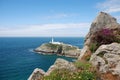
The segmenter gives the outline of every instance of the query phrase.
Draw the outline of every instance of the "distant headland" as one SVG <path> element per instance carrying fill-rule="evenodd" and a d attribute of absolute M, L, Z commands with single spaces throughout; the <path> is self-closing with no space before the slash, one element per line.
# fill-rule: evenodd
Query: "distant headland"
<path fill-rule="evenodd" d="M 54 41 L 54 38 L 52 37 L 51 41 L 47 43 L 42 44 L 42 45 L 34 50 L 36 52 L 42 54 L 49 54 L 47 55 L 51 54 L 49 55 L 54 54 L 70 57 L 77 58 L 78 58 L 78 57 L 80 54 L 80 49 L 78 47 L 70 45 L 71 44 L 66 44 L 62 42 L 58 42 Z"/>

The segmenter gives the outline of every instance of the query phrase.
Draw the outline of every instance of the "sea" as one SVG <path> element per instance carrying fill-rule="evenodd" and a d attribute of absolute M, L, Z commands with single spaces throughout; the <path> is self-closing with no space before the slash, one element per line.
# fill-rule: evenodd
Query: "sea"
<path fill-rule="evenodd" d="M 45 71 L 47 71 L 50 66 L 54 64 L 54 63 L 57 58 L 61 58 L 65 59 L 69 61 L 73 61 L 76 59 L 63 56 L 51 55 L 44 55 L 36 53 L 33 50 L 38 47 L 42 44 L 44 43 L 48 43 L 51 39 L 51 37 L 20 37 L 0 37 L 0 80 L 27 80 L 28 78 L 35 68 L 40 68 L 44 70 Z M 57 41 L 72 45 L 77 46 L 80 48 L 82 48 L 83 47 L 84 39 L 83 37 L 54 37 L 54 41 Z"/>

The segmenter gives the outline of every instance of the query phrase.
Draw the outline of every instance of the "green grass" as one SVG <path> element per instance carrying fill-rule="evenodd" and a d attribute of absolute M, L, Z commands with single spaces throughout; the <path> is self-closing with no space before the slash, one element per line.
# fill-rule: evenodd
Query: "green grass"
<path fill-rule="evenodd" d="M 90 63 L 86 62 L 80 62 L 78 61 L 73 64 L 77 67 L 77 70 L 72 72 L 66 69 L 57 69 L 52 72 L 49 76 L 45 76 L 40 79 L 41 80 L 96 80 L 96 75 L 93 71 L 89 70 L 92 66 Z M 81 71 L 80 68 L 83 68 Z"/>
<path fill-rule="evenodd" d="M 91 43 L 90 45 L 90 49 L 92 53 L 94 53 L 98 47 L 96 41 L 95 43 Z"/>
<path fill-rule="evenodd" d="M 59 49 L 57 48 L 61 45 L 55 44 L 47 43 L 49 44 L 45 44 L 46 46 L 51 48 L 52 49 Z"/>
<path fill-rule="evenodd" d="M 80 68 L 84 70 L 87 70 L 91 67 L 93 66 L 89 63 L 87 62 L 83 62 L 77 61 L 74 63 L 75 65 L 78 69 Z"/>
<path fill-rule="evenodd" d="M 67 50 L 76 50 L 77 48 L 73 46 L 71 47 L 72 46 L 68 46 L 64 49 Z"/>
<path fill-rule="evenodd" d="M 71 75 L 69 71 L 65 69 L 61 69 L 63 70 L 55 70 L 48 76 L 43 77 L 43 80 L 69 80 Z M 69 77 L 68 78 L 68 76 L 69 76 Z"/>
<path fill-rule="evenodd" d="M 86 70 L 79 72 L 70 72 L 69 70 L 63 69 L 61 70 L 56 70 L 54 71 L 48 76 L 43 77 L 41 80 L 95 80 L 95 74 L 87 70 Z"/>

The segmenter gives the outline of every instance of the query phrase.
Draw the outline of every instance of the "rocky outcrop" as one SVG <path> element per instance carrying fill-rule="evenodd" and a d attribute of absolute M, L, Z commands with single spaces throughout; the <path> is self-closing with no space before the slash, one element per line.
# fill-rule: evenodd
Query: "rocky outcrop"
<path fill-rule="evenodd" d="M 47 72 L 44 72 L 43 70 L 36 68 L 33 72 L 28 79 L 29 80 L 39 80 L 42 78 L 40 77 L 47 76 L 52 72 L 55 70 L 59 70 L 66 69 L 72 72 L 76 71 L 76 68 L 73 63 L 60 58 L 58 58 L 53 65 L 49 68 Z"/>
<path fill-rule="evenodd" d="M 28 79 L 29 80 L 39 80 L 41 77 L 45 75 L 45 71 L 41 70 L 43 69 L 36 68 L 33 72 Z"/>
<path fill-rule="evenodd" d="M 93 22 L 92 22 L 89 33 L 87 35 L 85 39 L 85 41 L 83 49 L 82 49 L 80 54 L 83 54 L 79 56 L 78 60 L 82 60 L 85 55 L 87 54 L 91 54 L 90 49 L 91 44 L 94 40 L 93 41 L 93 37 L 97 34 L 95 33 L 102 29 L 108 29 L 112 30 L 110 29 L 114 30 L 119 29 L 120 31 L 120 26 L 117 22 L 115 18 L 108 14 L 103 12 L 100 12 Z M 115 30 L 114 33 L 116 32 Z M 85 48 L 88 47 L 87 49 Z"/>
<path fill-rule="evenodd" d="M 91 57 L 90 61 L 95 67 L 96 65 L 96 67 L 99 71 L 101 73 L 108 73 L 108 72 L 112 74 L 114 77 L 114 75 L 118 75 L 119 77 L 119 79 L 116 80 L 119 80 L 120 79 L 120 44 L 116 43 L 114 43 L 107 45 L 103 45 L 99 47 L 96 51 Z M 104 80 L 106 80 L 105 78 Z"/>
<path fill-rule="evenodd" d="M 92 34 L 103 28 L 107 28 L 114 29 L 118 27 L 119 25 L 116 20 L 117 19 L 108 14 L 103 12 L 100 12 L 93 22 L 92 22 L 90 30 L 90 32 L 88 33 Z M 89 36 L 88 35 L 88 37 L 89 37 Z"/>
<path fill-rule="evenodd" d="M 59 70 L 66 69 L 70 71 L 75 71 L 76 69 L 76 68 L 73 63 L 60 58 L 59 58 L 55 61 L 54 65 L 51 66 L 48 70 L 45 75 L 49 75 L 51 72 L 55 70 Z"/>
<path fill-rule="evenodd" d="M 103 12 L 100 12 L 93 22 L 92 22 L 89 33 L 87 35 L 85 41 L 85 45 L 90 45 L 91 40 L 92 36 L 94 36 L 95 33 L 100 30 L 106 28 L 113 29 L 120 28 L 120 25 L 117 23 L 116 18 L 115 18 L 108 14 Z"/>
<path fill-rule="evenodd" d="M 80 49 L 78 47 L 67 44 L 62 44 L 64 43 L 58 44 L 46 43 L 44 44 L 43 44 L 39 47 L 35 49 L 35 52 L 37 52 L 41 54 L 54 54 L 61 55 L 69 57 L 73 57 L 77 58 L 80 54 Z"/>

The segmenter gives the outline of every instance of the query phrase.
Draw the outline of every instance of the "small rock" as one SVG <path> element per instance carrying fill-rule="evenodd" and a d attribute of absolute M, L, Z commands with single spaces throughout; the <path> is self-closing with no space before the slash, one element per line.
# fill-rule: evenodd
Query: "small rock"
<path fill-rule="evenodd" d="M 41 70 L 43 69 L 36 68 L 36 70 L 35 68 L 33 72 L 28 79 L 29 80 L 38 80 L 43 76 L 45 75 L 45 71 Z"/>

